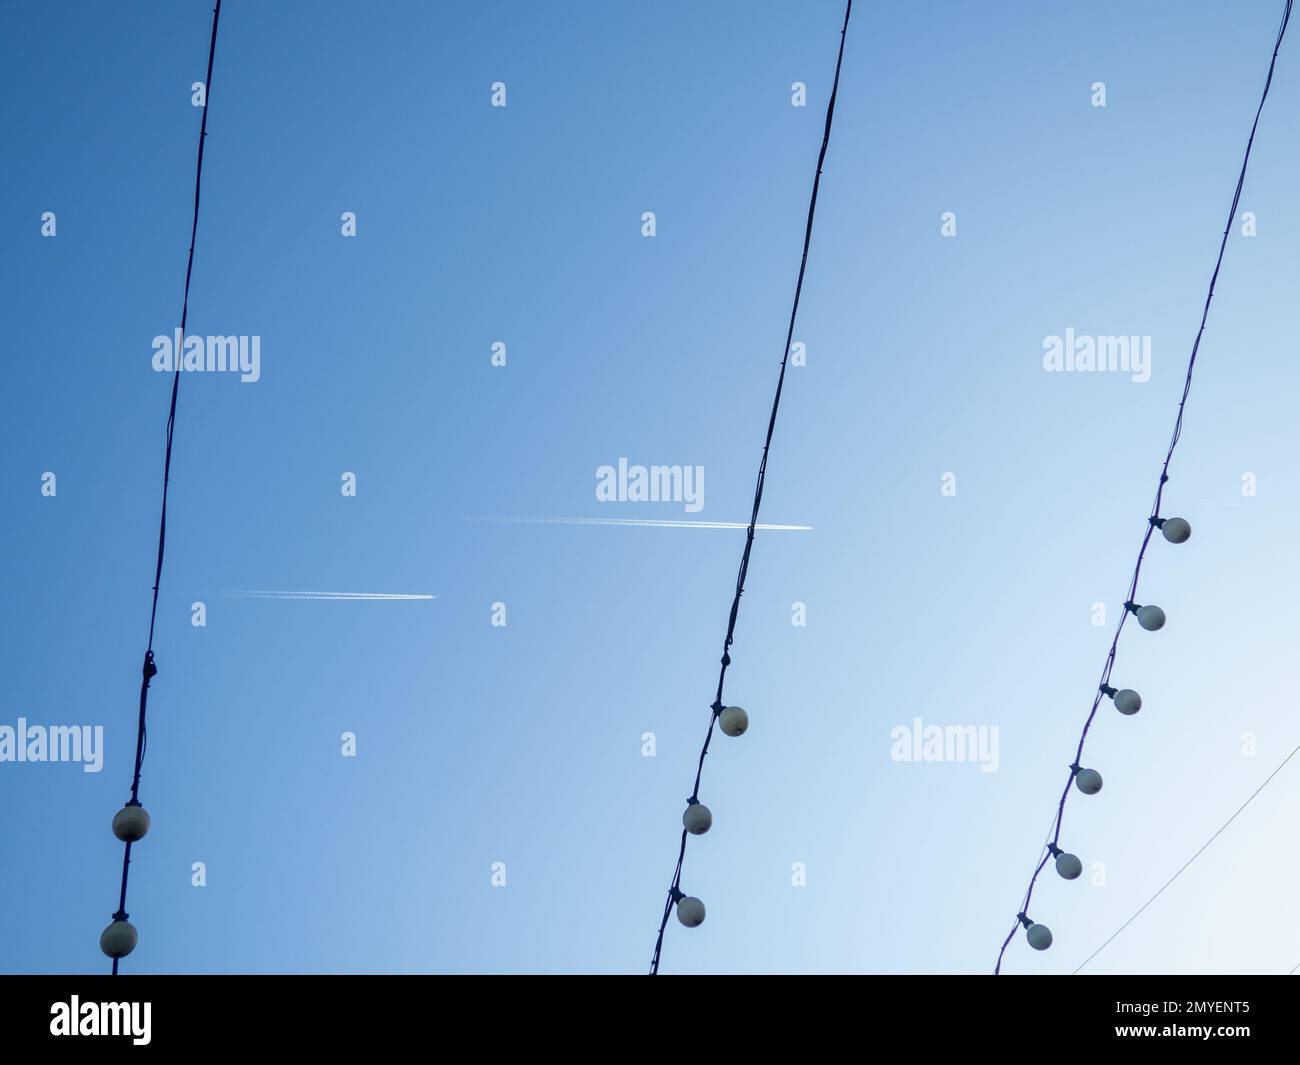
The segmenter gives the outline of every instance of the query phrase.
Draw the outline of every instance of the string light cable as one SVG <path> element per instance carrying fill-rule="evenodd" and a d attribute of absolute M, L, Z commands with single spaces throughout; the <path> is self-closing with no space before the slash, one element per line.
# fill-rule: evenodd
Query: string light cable
<path fill-rule="evenodd" d="M 1110 684 L 1120 637 L 1129 618 L 1134 616 L 1142 630 L 1159 631 L 1167 620 L 1160 606 L 1137 604 L 1136 597 L 1141 567 L 1154 533 L 1158 528 L 1167 542 L 1180 545 L 1190 537 L 1191 526 L 1184 518 L 1160 516 L 1171 462 L 1181 435 L 1186 404 L 1191 388 L 1196 361 L 1230 234 L 1240 200 L 1258 124 L 1271 87 L 1279 51 L 1289 23 L 1293 0 L 1286 0 L 1266 78 L 1247 143 L 1197 333 L 1190 352 L 1184 385 L 1170 442 L 1165 457 L 1121 616 L 1109 649 L 1096 693 L 1083 727 L 1065 786 L 1059 801 L 1049 839 L 1033 873 L 1014 924 L 1003 941 L 993 973 L 999 974 L 1007 947 L 1023 925 L 1029 945 L 1036 950 L 1047 950 L 1054 940 L 1048 926 L 1034 921 L 1028 913 L 1037 880 L 1050 859 L 1063 880 L 1076 880 L 1083 870 L 1080 858 L 1061 849 L 1064 809 L 1073 787 L 1087 796 L 1100 792 L 1103 782 L 1099 771 L 1081 765 L 1085 744 L 1102 698 L 1110 698 L 1118 712 L 1128 717 L 1140 711 L 1143 701 L 1136 691 Z"/>
<path fill-rule="evenodd" d="M 129 920 L 126 908 L 129 871 L 133 845 L 143 839 L 150 827 L 151 818 L 139 799 L 142 766 L 147 749 L 147 703 L 151 679 L 158 674 L 153 648 L 165 546 L 167 506 L 181 366 L 178 356 L 174 369 L 166 427 L 161 510 L 147 649 L 144 658 L 138 708 L 137 739 L 130 799 L 113 817 L 112 832 L 124 845 L 119 904 L 110 924 L 101 933 L 100 948 L 112 961 L 112 974 L 118 975 L 120 960 L 135 950 L 139 934 Z M 199 213 L 201 179 L 207 123 L 211 100 L 212 77 L 221 0 L 215 0 L 205 83 L 205 99 L 199 132 L 191 238 L 184 284 L 180 329 L 182 344 L 185 335 Z"/>
<path fill-rule="evenodd" d="M 681 891 L 681 880 L 688 836 L 705 834 L 712 825 L 712 813 L 699 800 L 703 764 L 708 753 L 715 725 L 728 737 L 738 737 L 747 730 L 749 721 L 746 711 L 738 706 L 724 706 L 723 695 L 726 674 L 732 660 L 729 652 L 732 644 L 758 520 L 769 453 L 780 403 L 806 269 L 820 181 L 829 142 L 852 1 L 847 0 L 833 82 L 827 106 L 824 129 L 809 205 L 802 251 L 785 346 L 759 467 L 750 521 L 748 525 L 726 631 L 718 681 L 705 739 L 699 756 L 693 789 L 682 817 L 683 826 L 677 860 L 663 908 L 650 968 L 651 976 L 658 973 L 666 926 L 675 908 L 679 922 L 687 928 L 700 926 L 705 917 L 705 906 L 699 898 L 686 895 Z"/>

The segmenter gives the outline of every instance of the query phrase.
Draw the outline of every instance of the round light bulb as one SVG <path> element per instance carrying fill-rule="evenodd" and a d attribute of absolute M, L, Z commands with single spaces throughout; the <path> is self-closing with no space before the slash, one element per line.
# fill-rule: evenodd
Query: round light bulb
<path fill-rule="evenodd" d="M 1082 862 L 1076 855 L 1062 851 L 1056 858 L 1055 863 L 1056 870 L 1061 877 L 1067 880 L 1077 879 L 1082 873 Z"/>
<path fill-rule="evenodd" d="M 1048 949 L 1052 943 L 1052 933 L 1046 925 L 1031 923 L 1026 931 L 1028 943 L 1034 949 L 1040 951 Z"/>
<path fill-rule="evenodd" d="M 102 952 L 109 957 L 115 959 L 127 956 L 135 949 L 138 941 L 138 933 L 134 926 L 128 921 L 124 919 L 116 919 L 105 928 L 100 937 L 100 944 Z"/>
<path fill-rule="evenodd" d="M 1173 544 L 1180 544 L 1186 542 L 1191 534 L 1191 527 L 1188 521 L 1180 517 L 1172 517 L 1164 520 L 1161 526 L 1162 534 L 1167 541 Z"/>
<path fill-rule="evenodd" d="M 1095 770 L 1087 768 L 1081 768 L 1075 775 L 1075 783 L 1078 789 L 1086 795 L 1095 795 L 1102 789 L 1103 783 L 1101 775 Z"/>
<path fill-rule="evenodd" d="M 711 812 L 706 805 L 695 802 L 688 805 L 683 814 L 682 821 L 684 828 L 693 835 L 702 835 L 710 829 L 713 820 Z"/>
<path fill-rule="evenodd" d="M 690 928 L 698 927 L 705 920 L 705 906 L 700 899 L 689 896 L 684 896 L 677 901 L 676 909 L 678 920 L 684 926 Z"/>
<path fill-rule="evenodd" d="M 1166 620 L 1166 615 L 1160 607 L 1152 605 L 1148 605 L 1139 608 L 1136 615 L 1140 626 L 1147 631 L 1158 631 L 1164 627 Z"/>
<path fill-rule="evenodd" d="M 147 833 L 151 824 L 151 818 L 147 811 L 141 806 L 137 804 L 126 806 L 117 812 L 112 821 L 112 831 L 117 838 L 125 842 L 136 842 L 142 839 Z"/>
<path fill-rule="evenodd" d="M 1122 714 L 1128 716 L 1135 714 L 1141 709 L 1142 703 L 1141 696 L 1133 689 L 1121 689 L 1114 694 L 1113 699 L 1116 709 Z"/>
<path fill-rule="evenodd" d="M 749 720 L 746 711 L 739 707 L 732 706 L 724 708 L 719 716 L 719 723 L 722 733 L 732 737 L 738 737 L 746 732 L 749 724 Z"/>

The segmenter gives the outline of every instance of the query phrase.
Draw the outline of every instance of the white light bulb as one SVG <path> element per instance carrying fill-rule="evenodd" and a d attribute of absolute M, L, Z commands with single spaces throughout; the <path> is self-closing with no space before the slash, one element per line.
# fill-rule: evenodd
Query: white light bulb
<path fill-rule="evenodd" d="M 129 955 L 136 947 L 138 940 L 138 933 L 134 926 L 128 921 L 124 919 L 115 919 L 110 925 L 105 928 L 100 937 L 100 944 L 102 952 L 109 957 L 117 959 Z"/>
<path fill-rule="evenodd" d="M 1101 775 L 1095 770 L 1087 768 L 1080 768 L 1075 775 L 1075 782 L 1078 789 L 1086 795 L 1093 795 L 1098 793 L 1102 788 L 1103 783 Z"/>
<path fill-rule="evenodd" d="M 1136 614 L 1140 626 L 1147 631 L 1158 631 L 1164 627 L 1166 620 L 1166 615 L 1160 607 L 1152 605 L 1139 607 Z"/>
<path fill-rule="evenodd" d="M 1141 709 L 1142 703 L 1141 696 L 1134 690 L 1125 688 L 1117 691 L 1113 696 L 1114 705 L 1121 714 L 1128 716 L 1135 714 Z"/>
<path fill-rule="evenodd" d="M 698 927 L 705 920 L 705 908 L 703 903 L 700 899 L 689 896 L 683 896 L 677 902 L 676 909 L 679 922 L 684 926 L 689 928 Z"/>
<path fill-rule="evenodd" d="M 1162 534 L 1167 541 L 1173 544 L 1180 544 L 1186 542 L 1191 534 L 1191 527 L 1189 522 L 1180 517 L 1172 517 L 1164 520 L 1161 525 Z"/>
<path fill-rule="evenodd" d="M 689 804 L 683 814 L 682 820 L 684 828 L 693 835 L 701 835 L 707 832 L 711 826 L 713 821 L 711 812 L 707 807 L 697 801 Z"/>
<path fill-rule="evenodd" d="M 1034 949 L 1040 951 L 1048 949 L 1052 943 L 1052 933 L 1047 926 L 1031 922 L 1026 931 L 1027 939 L 1030 946 Z"/>
<path fill-rule="evenodd" d="M 129 804 L 117 812 L 113 819 L 112 826 L 112 831 L 117 838 L 125 842 L 137 842 L 147 834 L 151 824 L 151 818 L 147 811 L 137 803 L 133 805 Z"/>
<path fill-rule="evenodd" d="M 749 724 L 749 720 L 746 711 L 739 707 L 724 707 L 719 716 L 719 723 L 722 733 L 732 737 L 738 737 L 746 732 Z"/>
<path fill-rule="evenodd" d="M 1056 855 L 1055 865 L 1058 875 L 1067 880 L 1077 879 L 1082 873 L 1082 862 L 1076 855 L 1065 852 L 1061 852 Z"/>

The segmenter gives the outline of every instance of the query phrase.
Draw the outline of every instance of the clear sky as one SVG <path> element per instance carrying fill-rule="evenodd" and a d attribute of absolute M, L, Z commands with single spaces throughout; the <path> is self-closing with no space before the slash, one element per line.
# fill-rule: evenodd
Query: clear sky
<path fill-rule="evenodd" d="M 228 3 L 221 15 L 190 316 L 192 334 L 260 336 L 261 380 L 195 373 L 182 379 L 143 798 L 154 827 L 134 853 L 128 909 L 142 939 L 123 972 L 641 971 L 647 968 L 714 685 L 743 533 L 734 529 L 558 524 L 499 519 L 746 520 L 784 334 L 842 13 L 838 3 Z M 745 737 L 716 737 L 701 788 L 715 825 L 689 846 L 682 886 L 709 907 L 702 928 L 668 927 L 662 972 L 986 972 L 1015 917 L 1093 693 L 1140 540 L 1282 2 L 1003 2 L 856 5 L 799 324 L 808 364 L 791 369 L 768 471 L 763 520 L 813 528 L 758 534 L 726 690 L 752 717 Z M 122 851 L 108 824 L 129 793 L 140 660 L 146 638 L 169 378 L 151 370 L 152 339 L 177 327 L 188 237 L 209 2 L 107 4 L 10 1 L 0 7 L 0 291 L 5 329 L 0 474 L 5 560 L 0 723 L 103 725 L 104 767 L 0 762 L 4 971 L 106 971 L 97 938 L 116 906 Z M 1168 611 L 1164 631 L 1125 630 L 1114 678 L 1146 701 L 1135 718 L 1102 706 L 1083 761 L 1104 773 L 1103 792 L 1069 800 L 1062 843 L 1085 861 L 1080 881 L 1045 874 L 1031 913 L 1056 934 L 1050 952 L 1010 947 L 1007 972 L 1070 972 L 1148 899 L 1298 744 L 1297 420 L 1300 40 L 1285 43 L 1240 208 L 1255 214 L 1255 237 L 1234 226 L 1166 499 L 1194 528 L 1187 545 L 1152 542 L 1138 597 Z M 1299 758 L 1086 972 L 1287 971 L 1299 961 L 1293 835 L 1300 804 Z M 704 467 L 704 504 L 597 501 L 597 468 L 619 461 Z M 1044 371 L 1045 338 L 1075 335 L 1151 337 L 1151 375 Z M 998 766 L 896 761 L 891 730 L 922 724 L 997 727 Z M 258 589 L 437 595 L 429 601 L 293 601 L 229 596 Z"/>

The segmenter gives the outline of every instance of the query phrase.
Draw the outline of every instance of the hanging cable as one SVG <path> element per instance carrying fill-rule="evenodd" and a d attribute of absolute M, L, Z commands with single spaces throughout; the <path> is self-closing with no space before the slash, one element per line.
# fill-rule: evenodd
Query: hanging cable
<path fill-rule="evenodd" d="M 126 901 L 132 846 L 147 833 L 151 819 L 139 801 L 141 771 L 147 747 L 147 703 L 150 681 L 157 674 L 153 646 L 165 545 L 167 504 L 179 383 L 182 366 L 180 358 L 187 325 L 188 303 L 199 214 L 201 179 L 207 121 L 211 99 L 211 86 L 221 0 L 216 0 L 213 15 L 197 156 L 193 217 L 180 322 L 180 343 L 177 347 L 165 437 L 164 473 L 158 542 L 147 648 L 145 652 L 139 698 L 137 740 L 130 800 L 113 819 L 113 832 L 125 844 L 122 870 L 119 906 L 100 938 L 101 950 L 112 959 L 112 973 L 117 976 L 120 959 L 134 950 L 139 934 L 128 919 Z"/>
<path fill-rule="evenodd" d="M 684 895 L 679 888 L 688 834 L 704 834 L 712 824 L 712 814 L 698 799 L 704 759 L 707 755 L 716 722 L 726 735 L 739 736 L 748 728 L 748 715 L 740 707 L 724 707 L 722 700 L 726 673 L 731 661 L 729 649 L 732 644 L 760 509 L 769 452 L 779 407 L 808 258 L 820 180 L 829 142 L 852 0 L 847 0 L 833 82 L 827 107 L 824 130 L 810 199 L 802 252 L 785 346 L 759 468 L 751 516 L 748 526 L 726 632 L 718 682 L 705 739 L 699 757 L 693 790 L 684 813 L 679 853 L 662 914 L 650 968 L 650 975 L 657 975 L 666 925 L 675 905 L 682 925 L 696 927 L 704 921 L 705 909 L 700 899 Z"/>
<path fill-rule="evenodd" d="M 1085 794 L 1094 794 L 1103 787 L 1100 773 L 1080 766 L 1085 742 L 1102 698 L 1111 697 L 1120 713 L 1133 714 L 1141 707 L 1141 697 L 1130 689 L 1117 690 L 1109 684 L 1120 636 L 1130 615 L 1136 616 L 1140 626 L 1152 632 L 1164 627 L 1165 615 L 1159 607 L 1135 603 L 1140 570 L 1152 535 L 1158 527 L 1167 541 L 1180 544 L 1190 537 L 1191 527 L 1184 519 L 1159 517 L 1170 464 L 1181 435 L 1185 407 L 1191 387 L 1196 360 L 1226 248 L 1242 192 L 1258 122 L 1269 93 L 1280 48 L 1291 16 L 1293 0 L 1286 0 L 1267 75 L 1242 162 L 1198 330 L 1190 354 L 1184 386 L 1173 431 L 1129 587 L 1123 611 L 1104 665 L 1098 689 L 1083 727 L 1068 778 L 1057 807 L 1051 838 L 1032 876 L 1015 923 L 1001 946 L 993 974 L 999 974 L 1005 951 L 1018 929 L 1024 925 L 1031 948 L 1042 950 L 1049 948 L 1053 938 L 1047 928 L 1026 916 L 1036 883 L 1049 858 L 1056 857 L 1058 871 L 1067 879 L 1074 879 L 1061 869 L 1061 857 L 1079 860 L 1059 850 L 1065 804 L 1072 784 Z M 1073 863 L 1067 863 L 1067 870 L 1073 869 Z"/>
<path fill-rule="evenodd" d="M 1282 770 L 1300 750 L 1300 745 L 1296 746 L 1282 761 L 1264 781 L 1188 860 L 1118 929 L 1077 967 L 1072 974 L 1077 974 L 1085 967 L 1145 911 L 1236 819 Z"/>

